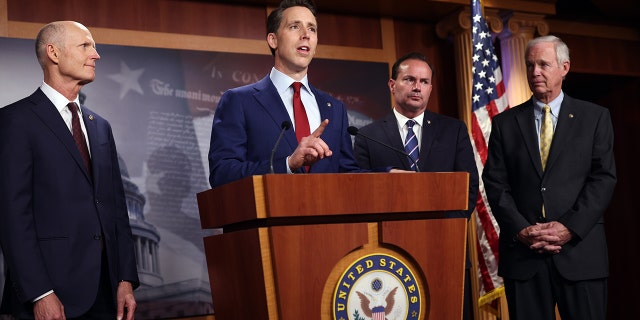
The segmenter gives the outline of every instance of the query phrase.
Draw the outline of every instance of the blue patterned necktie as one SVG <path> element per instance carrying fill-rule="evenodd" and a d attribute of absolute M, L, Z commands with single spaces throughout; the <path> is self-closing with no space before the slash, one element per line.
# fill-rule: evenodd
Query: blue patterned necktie
<path fill-rule="evenodd" d="M 406 137 L 404 146 L 407 153 L 410 157 L 408 159 L 411 169 L 415 170 L 415 165 L 411 158 L 417 163 L 419 159 L 419 154 L 418 141 L 414 131 L 413 130 L 413 126 L 417 123 L 413 120 L 408 120 L 406 123 L 408 131 Z"/>

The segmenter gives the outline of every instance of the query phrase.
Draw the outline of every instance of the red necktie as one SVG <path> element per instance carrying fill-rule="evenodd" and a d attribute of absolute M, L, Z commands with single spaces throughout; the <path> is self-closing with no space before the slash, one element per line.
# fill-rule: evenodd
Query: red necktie
<path fill-rule="evenodd" d="M 294 82 L 292 85 L 294 90 L 293 99 L 294 112 L 295 130 L 296 136 L 299 143 L 302 138 L 310 135 L 310 129 L 306 111 L 303 104 L 301 100 L 300 91 L 302 84 L 301 82 Z M 309 172 L 310 168 L 309 166 L 305 166 L 306 171 Z"/>
<path fill-rule="evenodd" d="M 91 176 L 91 161 L 86 140 L 81 128 L 79 120 L 78 111 L 78 106 L 72 102 L 67 105 L 72 114 L 72 134 L 75 142 L 85 163 L 87 170 Z"/>
<path fill-rule="evenodd" d="M 293 100 L 294 111 L 295 131 L 298 142 L 300 142 L 302 138 L 310 135 L 310 129 L 308 120 L 306 112 L 303 104 L 301 100 L 300 89 L 302 84 L 299 82 L 294 82 L 292 85 L 294 89 Z"/>

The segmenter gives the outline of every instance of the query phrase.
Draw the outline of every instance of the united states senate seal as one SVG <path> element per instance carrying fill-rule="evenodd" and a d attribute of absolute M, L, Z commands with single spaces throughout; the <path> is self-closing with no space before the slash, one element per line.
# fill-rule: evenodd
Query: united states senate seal
<path fill-rule="evenodd" d="M 419 283 L 416 279 L 415 273 L 410 266 L 399 258 L 385 253 L 375 253 L 360 257 L 347 267 L 337 283 L 333 297 L 333 317 L 337 320 L 365 320 L 420 319 L 420 314 L 422 299 L 420 293 Z"/>

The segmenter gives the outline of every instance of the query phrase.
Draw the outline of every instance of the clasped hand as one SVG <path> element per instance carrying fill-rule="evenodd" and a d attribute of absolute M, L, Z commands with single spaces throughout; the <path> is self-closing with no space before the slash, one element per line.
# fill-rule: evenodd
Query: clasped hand
<path fill-rule="evenodd" d="M 329 157 L 333 154 L 329 147 L 320 137 L 330 120 L 325 119 L 318 128 L 313 131 L 310 136 L 304 137 L 302 138 L 297 147 L 289 158 L 288 163 L 289 167 L 293 172 L 304 166 L 308 166 L 312 165 L 326 157 Z"/>
<path fill-rule="evenodd" d="M 561 223 L 556 221 L 553 221 L 545 223 L 537 223 L 521 230 L 517 236 L 518 240 L 529 246 L 529 248 L 539 253 L 544 253 L 555 254 L 559 253 L 562 248 L 562 246 L 571 240 L 572 236 L 571 232 Z"/>

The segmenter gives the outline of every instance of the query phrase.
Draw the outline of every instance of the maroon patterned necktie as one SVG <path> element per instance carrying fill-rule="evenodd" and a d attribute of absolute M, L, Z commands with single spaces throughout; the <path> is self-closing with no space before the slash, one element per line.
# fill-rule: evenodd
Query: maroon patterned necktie
<path fill-rule="evenodd" d="M 90 176 L 92 171 L 91 168 L 91 161 L 86 140 L 81 128 L 80 121 L 79 123 L 78 109 L 77 105 L 72 102 L 67 105 L 72 114 L 72 132 L 73 138 L 78 148 L 83 159 Z"/>

